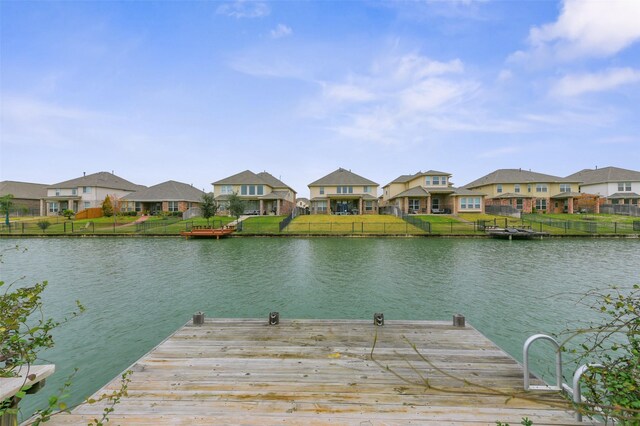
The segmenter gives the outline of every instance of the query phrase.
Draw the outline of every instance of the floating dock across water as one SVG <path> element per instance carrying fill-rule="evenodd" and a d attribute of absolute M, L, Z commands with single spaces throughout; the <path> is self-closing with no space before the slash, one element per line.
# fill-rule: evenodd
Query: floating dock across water
<path fill-rule="evenodd" d="M 418 321 L 385 321 L 382 315 L 372 321 L 354 320 L 282 320 L 275 314 L 266 319 L 205 319 L 200 315 L 194 316 L 194 321 L 181 328 L 134 364 L 127 397 L 123 397 L 109 416 L 110 424 L 133 425 L 293 424 L 316 425 L 334 424 L 379 425 L 495 425 L 497 421 L 518 425 L 527 416 L 536 425 L 575 425 L 574 415 L 569 404 L 558 392 L 523 392 L 523 370 L 520 364 L 475 329 L 464 322 Z M 50 424 L 85 424 L 92 419 L 101 417 L 104 405 L 98 404 L 79 406 L 69 414 L 55 415 Z M 120 379 L 116 378 L 92 397 L 120 389 Z M 543 383 L 532 378 L 533 385 Z"/>

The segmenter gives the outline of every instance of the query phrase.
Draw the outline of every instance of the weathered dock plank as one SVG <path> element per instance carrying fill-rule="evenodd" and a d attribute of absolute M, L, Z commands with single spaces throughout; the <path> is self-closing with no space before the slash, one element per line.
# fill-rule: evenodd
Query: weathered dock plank
<path fill-rule="evenodd" d="M 522 417 L 529 417 L 537 425 L 576 425 L 567 402 L 557 394 L 541 394 L 522 391 L 522 366 L 472 327 L 453 327 L 450 323 L 426 321 L 386 321 L 385 326 L 377 327 L 368 321 L 342 320 L 282 320 L 279 325 L 269 326 L 266 320 L 208 319 L 202 326 L 186 325 L 133 365 L 127 397 L 123 398 L 110 418 L 115 424 L 157 425 L 162 424 L 291 424 L 480 425 L 495 425 L 496 421 L 519 424 Z M 78 406 L 71 414 L 55 416 L 51 424 L 82 424 L 101 415 L 103 404 Z M 96 393 L 94 397 L 119 388 L 119 379 L 114 380 Z"/>

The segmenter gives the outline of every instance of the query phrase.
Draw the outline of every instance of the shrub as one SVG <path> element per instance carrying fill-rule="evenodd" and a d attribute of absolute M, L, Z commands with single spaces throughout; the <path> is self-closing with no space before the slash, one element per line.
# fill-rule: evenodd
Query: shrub
<path fill-rule="evenodd" d="M 46 232 L 46 229 L 52 224 L 47 220 L 41 220 L 37 222 L 37 226 L 44 232 Z"/>
<path fill-rule="evenodd" d="M 106 195 L 105 199 L 102 204 L 102 208 L 104 216 L 109 217 L 111 217 L 114 213 L 113 205 L 110 197 Z"/>

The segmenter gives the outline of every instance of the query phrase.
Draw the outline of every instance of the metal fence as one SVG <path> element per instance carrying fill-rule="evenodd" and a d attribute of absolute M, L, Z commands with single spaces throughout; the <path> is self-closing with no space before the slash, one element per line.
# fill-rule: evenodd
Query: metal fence
<path fill-rule="evenodd" d="M 403 213 L 402 213 L 398 216 L 406 222 L 428 233 L 431 233 L 431 223 L 427 221 L 424 221 L 416 217 Z"/>
<path fill-rule="evenodd" d="M 347 235 L 376 234 L 405 235 L 420 234 L 425 233 L 408 222 L 362 222 L 355 221 L 351 222 L 324 222 L 320 223 L 300 222 L 291 222 L 284 232 L 291 234 L 330 235 L 335 234 Z"/>
<path fill-rule="evenodd" d="M 608 234 L 631 233 L 636 232 L 640 226 L 640 221 L 628 222 L 617 222 L 591 221 L 587 218 L 577 221 L 568 220 L 564 221 L 546 217 L 539 215 L 523 215 L 523 222 L 528 223 L 535 229 L 535 224 L 539 225 L 539 228 L 542 229 L 542 225 L 562 229 L 567 233 L 570 231 L 576 231 L 594 234 Z"/>
<path fill-rule="evenodd" d="M 512 206 L 506 205 L 485 205 L 485 211 L 487 214 L 516 217 L 520 217 L 521 211 L 517 209 Z"/>
<path fill-rule="evenodd" d="M 605 204 L 600 207 L 600 213 L 609 214 L 627 215 L 628 216 L 640 217 L 640 207 L 638 206 L 627 204 Z"/>
<path fill-rule="evenodd" d="M 291 214 L 290 214 L 281 221 L 280 220 L 279 226 L 279 230 L 280 232 L 288 226 L 295 216 L 293 211 Z"/>

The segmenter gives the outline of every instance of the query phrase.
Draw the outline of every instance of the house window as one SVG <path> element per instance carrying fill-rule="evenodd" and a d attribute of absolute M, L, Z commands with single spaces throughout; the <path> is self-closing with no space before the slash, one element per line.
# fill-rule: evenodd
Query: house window
<path fill-rule="evenodd" d="M 460 200 L 460 209 L 462 210 L 467 209 L 467 198 L 465 197 L 461 197 Z"/>
<path fill-rule="evenodd" d="M 533 185 L 529 184 L 528 183 L 527 188 L 528 193 L 531 193 L 532 187 L 532 186 Z"/>
<path fill-rule="evenodd" d="M 372 211 L 373 209 L 373 201 L 365 201 L 365 210 L 368 211 Z"/>
<path fill-rule="evenodd" d="M 241 188 L 241 195 L 246 195 L 248 194 L 248 190 L 247 185 L 242 185 Z"/>
<path fill-rule="evenodd" d="M 433 181 L 433 185 L 436 186 L 440 185 L 440 181 L 438 176 L 434 176 L 432 180 Z"/>
<path fill-rule="evenodd" d="M 353 187 L 351 186 L 338 186 L 337 189 L 337 193 L 340 194 L 345 194 L 349 193 L 349 194 L 353 193 Z"/>
<path fill-rule="evenodd" d="M 264 185 L 257 185 L 257 195 L 263 195 L 264 193 Z"/>
<path fill-rule="evenodd" d="M 324 195 L 325 193 L 325 189 L 324 187 L 320 187 L 319 192 L 320 195 Z"/>
<path fill-rule="evenodd" d="M 178 212 L 179 210 L 179 202 L 177 201 L 169 201 L 168 204 L 168 211 L 171 212 Z"/>
<path fill-rule="evenodd" d="M 548 188 L 546 184 L 536 184 L 536 191 L 537 193 L 541 193 L 544 192 L 544 193 L 548 192 Z"/>
<path fill-rule="evenodd" d="M 142 210 L 142 203 L 140 202 L 135 202 L 135 211 L 137 212 L 141 212 Z"/>
<path fill-rule="evenodd" d="M 83 204 L 84 209 L 86 209 L 90 208 L 91 204 L 90 202 L 85 201 Z"/>
<path fill-rule="evenodd" d="M 73 188 L 71 191 L 71 194 L 75 196 L 76 194 L 77 196 L 77 188 Z"/>
<path fill-rule="evenodd" d="M 619 182 L 618 185 L 618 191 L 631 191 L 631 182 Z"/>
<path fill-rule="evenodd" d="M 49 202 L 48 205 L 48 209 L 49 213 L 58 213 L 59 209 L 59 204 L 56 202 Z"/>
<path fill-rule="evenodd" d="M 433 200 L 432 198 L 432 210 L 436 210 L 439 209 L 439 200 L 438 198 L 434 198 Z"/>
<path fill-rule="evenodd" d="M 444 177 L 444 175 L 441 179 L 441 184 L 444 186 L 446 186 L 447 182 L 447 177 Z"/>
<path fill-rule="evenodd" d="M 418 199 L 409 199 L 409 210 L 412 211 L 419 211 L 420 207 L 420 200 Z"/>
<path fill-rule="evenodd" d="M 514 187 L 514 192 L 516 193 L 520 193 L 521 189 L 520 185 L 519 184 L 515 184 Z"/>
<path fill-rule="evenodd" d="M 521 210 L 523 209 L 523 200 L 522 198 L 518 198 L 517 200 L 516 198 L 516 209 Z"/>
<path fill-rule="evenodd" d="M 222 185 L 220 188 L 220 193 L 223 194 L 232 194 L 233 192 L 232 185 Z"/>
<path fill-rule="evenodd" d="M 503 189 L 502 184 L 497 184 L 496 189 L 497 193 L 502 193 L 503 191 Z"/>
<path fill-rule="evenodd" d="M 250 185 L 248 186 L 249 190 L 249 195 L 255 195 L 256 190 L 255 185 Z"/>
<path fill-rule="evenodd" d="M 431 178 L 430 176 L 426 176 L 425 179 L 425 184 L 426 186 L 430 186 L 431 184 Z"/>
<path fill-rule="evenodd" d="M 474 200 L 474 208 L 476 209 L 480 209 L 481 207 L 481 197 L 475 197 Z"/>
<path fill-rule="evenodd" d="M 370 186 L 364 186 L 363 188 L 363 192 L 366 193 L 370 193 L 371 191 Z"/>
<path fill-rule="evenodd" d="M 536 199 L 536 208 L 537 210 L 546 211 L 547 207 L 547 200 L 543 198 L 539 199 Z"/>
<path fill-rule="evenodd" d="M 88 194 L 92 192 L 92 188 L 87 186 L 84 186 L 83 189 L 83 193 Z"/>
<path fill-rule="evenodd" d="M 571 192 L 571 185 L 569 184 L 560 184 L 560 192 Z"/>
<path fill-rule="evenodd" d="M 327 201 L 325 200 L 321 200 L 323 201 L 316 201 L 315 204 L 316 208 L 316 212 L 326 212 L 327 210 Z"/>
<path fill-rule="evenodd" d="M 58 196 L 60 196 L 61 191 L 60 189 L 56 189 L 55 191 L 55 195 Z"/>

